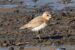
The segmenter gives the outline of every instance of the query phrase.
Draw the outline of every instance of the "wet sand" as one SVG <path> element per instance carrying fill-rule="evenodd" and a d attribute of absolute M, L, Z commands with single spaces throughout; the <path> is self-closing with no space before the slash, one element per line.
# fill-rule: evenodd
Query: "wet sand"
<path fill-rule="evenodd" d="M 25 42 L 28 43 L 33 44 L 35 41 L 35 44 L 40 44 L 40 42 L 38 42 L 38 38 L 35 36 L 37 32 L 32 32 L 32 31 L 28 29 L 20 30 L 19 27 L 26 23 L 35 17 L 35 14 L 37 14 L 36 11 L 30 11 L 32 10 L 28 11 L 30 10 L 27 11 L 27 10 L 23 12 L 15 12 L 15 11 L 10 9 L 12 13 L 11 13 L 8 11 L 8 13 L 2 13 L 4 12 L 0 13 L 0 20 L 1 18 L 0 23 L 0 35 L 1 39 L 0 37 L 1 42 L 0 40 L 1 44 L 4 43 L 8 45 L 17 45 L 15 44 L 17 43 L 21 43 L 25 44 Z M 58 12 L 53 15 L 53 17 L 49 22 L 48 26 L 44 29 L 43 28 L 40 32 L 41 36 L 41 40 L 43 37 L 42 43 L 41 44 L 49 41 L 51 43 L 53 40 L 55 44 L 56 43 L 60 43 L 73 42 L 74 41 L 75 43 L 74 38 L 74 34 L 75 36 L 74 30 L 75 32 L 74 23 L 75 25 L 74 21 L 75 17 L 71 17 L 71 13 L 70 16 L 70 17 L 66 15 L 68 13 L 65 14 L 63 11 L 65 10 Z M 59 37 L 59 36 L 62 38 L 58 38 L 57 40 L 55 39 L 54 41 L 54 38 L 53 38 L 46 39 L 46 37 Z M 0 9 L 2 12 L 4 10 L 5 12 L 4 8 L 3 10 Z M 9 9 L 5 10 L 7 11 Z M 41 13 L 43 12 L 38 12 Z M 64 13 L 65 15 L 63 15 Z M 28 13 L 30 14 L 27 14 Z M 17 44 L 18 45 L 20 44 Z"/>

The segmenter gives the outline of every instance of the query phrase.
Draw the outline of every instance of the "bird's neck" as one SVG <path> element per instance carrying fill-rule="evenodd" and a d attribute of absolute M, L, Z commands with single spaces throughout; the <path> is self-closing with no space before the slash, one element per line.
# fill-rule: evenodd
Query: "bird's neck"
<path fill-rule="evenodd" d="M 49 20 L 50 19 L 45 16 L 42 16 L 45 20 Z"/>

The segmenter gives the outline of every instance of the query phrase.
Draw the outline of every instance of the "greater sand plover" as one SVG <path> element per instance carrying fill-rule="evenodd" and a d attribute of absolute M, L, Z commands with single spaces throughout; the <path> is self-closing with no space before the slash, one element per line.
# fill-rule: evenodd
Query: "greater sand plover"
<path fill-rule="evenodd" d="M 20 29 L 31 28 L 32 31 L 38 31 L 46 27 L 48 22 L 51 17 L 51 16 L 50 12 L 46 11 L 40 16 L 38 16 L 33 19 L 30 21 L 28 21 L 30 22 L 20 27 Z"/>

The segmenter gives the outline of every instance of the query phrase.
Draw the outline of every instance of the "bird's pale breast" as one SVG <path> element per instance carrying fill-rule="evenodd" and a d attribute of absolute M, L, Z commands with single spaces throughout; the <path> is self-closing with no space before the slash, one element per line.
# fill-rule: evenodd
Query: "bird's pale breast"
<path fill-rule="evenodd" d="M 46 23 L 42 23 L 42 24 L 34 28 L 32 28 L 32 31 L 39 31 L 39 30 L 44 28 L 44 27 L 48 25 Z"/>

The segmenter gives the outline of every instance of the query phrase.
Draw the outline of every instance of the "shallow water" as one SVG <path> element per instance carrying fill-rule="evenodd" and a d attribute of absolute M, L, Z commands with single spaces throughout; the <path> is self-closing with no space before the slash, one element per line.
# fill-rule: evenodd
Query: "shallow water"
<path fill-rule="evenodd" d="M 8 48 L 6 47 L 0 47 L 0 50 L 8 50 Z"/>
<path fill-rule="evenodd" d="M 31 0 L 23 0 L 23 4 L 21 5 L 26 6 L 24 5 L 31 7 L 35 5 L 38 6 L 38 7 L 47 3 L 51 3 L 49 4 L 55 8 L 53 8 L 54 10 L 56 9 L 60 10 L 58 9 L 63 9 L 64 7 L 71 6 L 75 7 L 75 0 L 70 0 L 74 3 L 63 4 L 58 2 L 62 0 L 38 0 L 36 3 Z M 18 7 L 20 5 L 14 4 L 3 4 L 5 5 L 0 5 L 0 7 L 5 8 L 9 8 Z"/>
<path fill-rule="evenodd" d="M 45 4 L 50 3 L 51 7 L 52 5 L 54 10 L 56 9 L 60 10 L 58 9 L 63 9 L 64 7 L 71 6 L 75 7 L 75 0 L 70 0 L 74 3 L 63 4 L 58 2 L 62 0 L 38 0 L 36 3 L 31 1 L 32 0 L 27 0 L 29 1 L 24 0 L 24 4 L 22 5 L 32 6 L 36 5 L 37 7 L 41 7 L 40 6 Z"/>
<path fill-rule="evenodd" d="M 0 8 L 9 8 L 18 7 L 18 5 L 12 4 L 6 4 L 4 5 L 0 5 Z"/>

